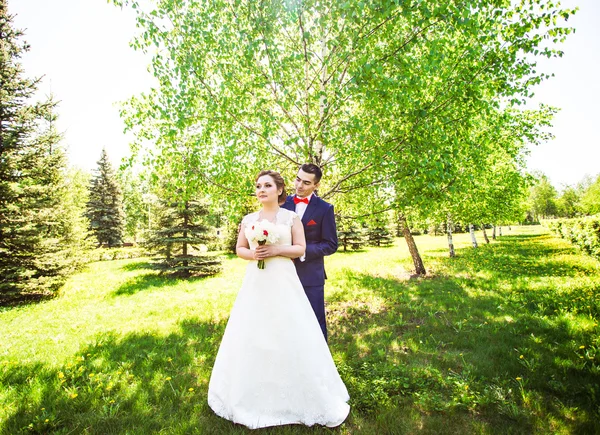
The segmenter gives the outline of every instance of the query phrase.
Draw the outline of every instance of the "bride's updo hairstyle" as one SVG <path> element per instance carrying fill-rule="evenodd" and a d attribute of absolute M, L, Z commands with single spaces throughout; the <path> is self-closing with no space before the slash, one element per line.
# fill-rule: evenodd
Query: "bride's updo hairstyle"
<path fill-rule="evenodd" d="M 276 185 L 277 189 L 281 189 L 282 193 L 278 197 L 278 202 L 280 206 L 285 203 L 287 196 L 285 186 L 285 182 L 282 176 L 278 172 L 270 170 L 263 170 L 257 175 L 255 182 L 261 177 L 267 175 L 271 177 L 274 181 Z"/>

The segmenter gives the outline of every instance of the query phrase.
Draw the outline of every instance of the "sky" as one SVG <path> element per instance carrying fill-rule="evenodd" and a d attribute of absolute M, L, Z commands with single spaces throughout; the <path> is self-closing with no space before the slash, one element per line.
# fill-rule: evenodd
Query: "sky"
<path fill-rule="evenodd" d="M 118 166 L 122 158 L 128 156 L 132 136 L 123 133 L 124 125 L 119 115 L 119 103 L 150 88 L 155 83 L 147 68 L 149 58 L 129 47 L 129 43 L 137 32 L 134 13 L 127 9 L 121 9 L 103 0 L 8 0 L 9 12 L 15 16 L 14 26 L 25 31 L 25 39 L 32 48 L 21 59 L 27 77 L 44 77 L 39 88 L 41 95 L 53 94 L 59 102 L 57 127 L 63 134 L 71 164 L 87 170 L 95 168 L 103 146 L 114 165 Z M 577 30 L 560 47 L 565 53 L 561 59 L 541 59 L 538 63 L 539 70 L 556 75 L 534 89 L 535 95 L 528 107 L 534 108 L 541 102 L 561 109 L 553 121 L 554 140 L 532 148 L 528 161 L 529 170 L 543 172 L 557 188 L 579 183 L 585 175 L 594 176 L 600 173 L 600 61 L 600 0 L 562 0 L 563 7 L 581 9 L 566 23 Z"/>
<path fill-rule="evenodd" d="M 124 124 L 119 115 L 119 103 L 150 88 L 155 82 L 147 69 L 150 59 L 128 45 L 136 33 L 135 15 L 131 10 L 118 8 L 104 0 L 8 0 L 9 13 L 15 16 L 13 25 L 25 32 L 24 38 L 31 47 L 21 60 L 26 75 L 30 77 L 44 77 L 39 89 L 42 96 L 52 94 L 59 102 L 57 127 L 64 135 L 70 163 L 87 170 L 95 168 L 104 146 L 115 168 L 119 165 L 122 158 L 129 155 L 129 144 L 134 137 L 123 134 Z"/>

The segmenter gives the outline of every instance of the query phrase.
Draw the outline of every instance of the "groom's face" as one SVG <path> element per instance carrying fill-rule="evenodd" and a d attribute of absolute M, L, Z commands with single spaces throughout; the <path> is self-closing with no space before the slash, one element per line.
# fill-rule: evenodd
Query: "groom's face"
<path fill-rule="evenodd" d="M 301 198 L 307 197 L 313 193 L 315 189 L 319 186 L 319 183 L 315 183 L 315 174 L 306 173 L 301 168 L 298 173 L 295 181 L 295 185 L 296 195 Z"/>

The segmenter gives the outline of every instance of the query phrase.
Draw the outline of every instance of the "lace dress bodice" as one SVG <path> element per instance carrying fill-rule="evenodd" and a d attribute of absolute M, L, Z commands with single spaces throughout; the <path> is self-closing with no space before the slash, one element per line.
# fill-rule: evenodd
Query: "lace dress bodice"
<path fill-rule="evenodd" d="M 287 246 L 292 245 L 292 237 L 291 228 L 295 218 L 299 216 L 296 213 L 286 209 L 280 208 L 276 215 L 274 224 L 278 235 L 278 240 L 273 244 Z M 252 227 L 252 225 L 260 220 L 260 211 L 246 215 L 241 222 L 244 227 L 245 233 L 249 241 L 250 248 L 255 249 L 258 243 L 250 241 L 247 235 L 247 231 Z"/>

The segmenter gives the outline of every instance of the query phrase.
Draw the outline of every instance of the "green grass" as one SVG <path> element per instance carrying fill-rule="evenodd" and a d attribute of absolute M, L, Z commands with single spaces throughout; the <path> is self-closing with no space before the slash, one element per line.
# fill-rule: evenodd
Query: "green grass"
<path fill-rule="evenodd" d="M 334 433 L 339 434 L 484 433 L 599 433 L 600 422 L 600 263 L 538 227 L 514 227 L 497 241 L 473 250 L 467 235 L 456 235 L 457 258 L 448 259 L 445 237 L 419 236 L 416 240 L 430 274 L 424 278 L 411 277 L 412 263 L 403 239 L 390 248 L 370 248 L 361 252 L 339 253 L 327 258 L 328 282 L 326 286 L 331 351 L 350 393 L 352 410 L 348 419 L 339 429 L 293 426 L 264 429 L 259 433 L 278 434 Z M 162 433 L 243 434 L 251 431 L 215 416 L 206 404 L 208 381 L 220 339 L 244 273 L 245 261 L 232 257 L 224 260 L 224 271 L 216 277 L 176 282 L 159 276 L 140 259 L 93 263 L 68 281 L 58 298 L 33 305 L 0 310 L 0 433 L 120 433 L 137 434 Z"/>

